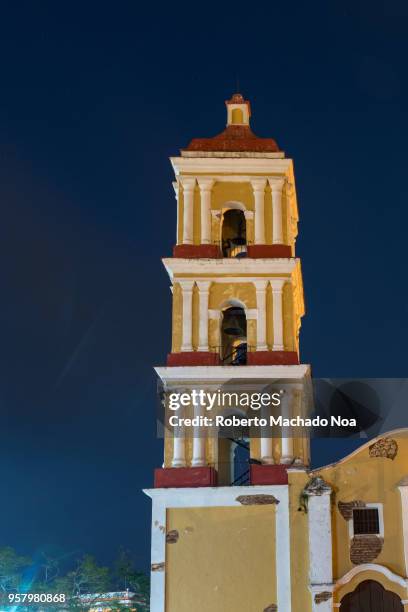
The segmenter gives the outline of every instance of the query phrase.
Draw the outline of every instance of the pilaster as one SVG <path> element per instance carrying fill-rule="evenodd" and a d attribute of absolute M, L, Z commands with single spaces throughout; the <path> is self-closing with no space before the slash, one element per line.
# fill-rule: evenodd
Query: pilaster
<path fill-rule="evenodd" d="M 182 337 L 181 352 L 192 351 L 192 301 L 194 281 L 192 280 L 183 280 L 179 282 L 182 292 L 182 301 L 183 305 L 182 314 Z"/>
<path fill-rule="evenodd" d="M 199 178 L 197 180 L 200 190 L 200 198 L 201 232 L 201 237 L 200 244 L 211 244 L 211 195 L 213 186 L 215 181 L 209 178 Z"/>
<path fill-rule="evenodd" d="M 286 279 L 271 279 L 270 283 L 272 288 L 273 304 L 273 351 L 280 351 L 284 349 L 283 334 L 283 287 Z"/>
<path fill-rule="evenodd" d="M 209 290 L 211 283 L 210 281 L 196 281 L 196 284 L 199 290 L 199 338 L 198 351 L 209 351 L 208 340 L 208 322 L 209 316 L 208 312 L 209 296 Z"/>
<path fill-rule="evenodd" d="M 260 179 L 252 179 L 251 183 L 254 195 L 255 209 L 255 244 L 265 244 L 265 222 L 264 209 L 265 195 L 266 179 L 258 178 Z"/>
<path fill-rule="evenodd" d="M 193 244 L 194 215 L 194 194 L 196 182 L 196 178 L 190 177 L 179 177 L 183 188 L 183 205 L 184 209 L 183 220 L 183 237 L 182 244 Z"/>
<path fill-rule="evenodd" d="M 408 475 L 401 482 L 398 487 L 400 493 L 401 505 L 401 514 L 402 520 L 403 538 L 404 553 L 405 565 L 405 576 L 408 577 Z"/>
<path fill-rule="evenodd" d="M 273 235 L 272 240 L 273 244 L 283 244 L 283 230 L 282 207 L 282 195 L 284 184 L 284 179 L 269 179 L 269 183 L 271 188 L 272 194 L 272 203 L 273 231 Z"/>
<path fill-rule="evenodd" d="M 333 607 L 333 571 L 331 511 L 330 500 L 332 489 L 321 477 L 314 477 L 308 484 L 303 492 L 308 498 L 309 559 L 310 568 L 309 572 L 310 588 L 312 596 L 312 612 L 331 612 Z"/>
<path fill-rule="evenodd" d="M 255 291 L 256 289 L 257 311 L 257 334 L 256 351 L 263 351 L 267 350 L 266 337 L 266 290 L 268 281 L 263 281 L 254 281 Z"/>

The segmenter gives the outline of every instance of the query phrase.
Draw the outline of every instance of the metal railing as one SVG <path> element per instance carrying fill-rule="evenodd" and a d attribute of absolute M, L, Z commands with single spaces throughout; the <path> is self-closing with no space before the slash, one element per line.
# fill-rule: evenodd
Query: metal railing
<path fill-rule="evenodd" d="M 239 438 L 227 437 L 226 439 L 237 446 L 245 450 L 248 454 L 246 459 L 237 460 L 235 457 L 233 463 L 233 469 L 234 475 L 233 479 L 229 484 L 229 486 L 241 486 L 250 484 L 250 466 L 253 464 L 261 465 L 261 461 L 250 457 L 250 442 L 243 438 Z M 232 462 L 222 462 L 221 465 L 224 469 L 227 465 L 230 470 L 232 467 Z"/>
<path fill-rule="evenodd" d="M 213 244 L 217 245 L 220 249 L 224 258 L 242 258 L 247 257 L 247 247 L 252 243 L 244 238 L 236 238 L 234 239 L 229 239 L 223 242 L 219 240 L 214 241 Z"/>
<path fill-rule="evenodd" d="M 220 360 L 222 365 L 246 365 L 247 357 L 247 352 L 256 352 L 256 347 L 245 344 L 233 348 L 228 354 L 224 354 L 225 347 L 219 346 L 209 346 L 209 352 L 220 354 Z"/>
<path fill-rule="evenodd" d="M 245 485 L 250 484 L 250 469 L 248 468 L 247 470 L 242 473 L 236 478 L 234 480 L 231 484 L 230 486 L 241 486 Z"/>

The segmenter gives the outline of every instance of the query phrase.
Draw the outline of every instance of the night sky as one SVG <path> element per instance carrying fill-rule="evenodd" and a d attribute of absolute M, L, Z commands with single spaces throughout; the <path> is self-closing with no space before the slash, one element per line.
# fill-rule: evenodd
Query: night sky
<path fill-rule="evenodd" d="M 141 569 L 148 566 L 150 501 L 140 490 L 151 485 L 154 467 L 162 465 L 162 442 L 155 437 L 155 365 L 163 365 L 170 346 L 170 284 L 159 258 L 170 254 L 175 239 L 176 211 L 169 158 L 194 137 L 213 136 L 225 127 L 225 101 L 236 89 L 236 81 L 253 106 L 252 127 L 260 136 L 272 136 L 295 162 L 300 218 L 297 254 L 302 257 L 307 309 L 301 332 L 302 362 L 312 363 L 314 376 L 406 376 L 407 315 L 406 228 L 408 222 L 406 160 L 408 136 L 407 109 L 408 4 L 402 0 L 224 3 L 50 2 L 2 2 L 0 17 L 0 113 L 1 387 L 0 472 L 2 489 L 0 541 L 30 555 L 46 549 L 96 555 L 101 562 L 110 562 L 121 544 L 132 550 Z M 351 449 L 344 441 L 315 446 L 314 466 L 336 459 Z"/>

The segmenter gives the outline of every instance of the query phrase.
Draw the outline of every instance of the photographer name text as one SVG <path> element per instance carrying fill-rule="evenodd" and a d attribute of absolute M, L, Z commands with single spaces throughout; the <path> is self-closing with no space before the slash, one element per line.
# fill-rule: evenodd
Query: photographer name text
<path fill-rule="evenodd" d="M 171 415 L 168 420 L 170 427 L 191 427 L 195 428 L 210 427 L 270 427 L 274 426 L 307 428 L 318 427 L 356 427 L 357 423 L 356 419 L 350 419 L 339 416 L 333 415 L 329 418 L 324 418 L 319 416 L 312 418 L 304 418 L 299 416 L 291 418 L 285 418 L 281 415 L 277 416 L 270 415 L 267 419 L 257 416 L 246 418 L 234 416 L 228 416 L 218 415 L 214 417 L 205 416 L 201 415 L 189 418 L 176 415 Z"/>

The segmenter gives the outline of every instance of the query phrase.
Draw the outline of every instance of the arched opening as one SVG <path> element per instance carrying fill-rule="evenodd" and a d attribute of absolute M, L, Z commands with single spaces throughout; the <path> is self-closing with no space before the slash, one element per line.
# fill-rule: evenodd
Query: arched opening
<path fill-rule="evenodd" d="M 238 209 L 229 209 L 223 213 L 222 228 L 222 251 L 224 257 L 247 257 L 246 223 L 245 215 L 243 211 Z"/>
<path fill-rule="evenodd" d="M 247 361 L 247 325 L 246 316 L 244 308 L 237 306 L 231 306 L 222 312 L 221 335 L 221 360 L 224 365 L 246 365 Z"/>
<path fill-rule="evenodd" d="M 231 118 L 232 125 L 233 124 L 242 124 L 244 123 L 243 118 L 243 113 L 242 109 L 238 108 L 234 108 L 236 109 L 232 109 Z"/>
<path fill-rule="evenodd" d="M 400 597 L 396 594 L 387 590 L 378 582 L 371 580 L 367 580 L 360 583 L 354 591 L 346 595 L 341 601 L 340 612 L 374 612 L 403 612 L 403 606 Z"/>
<path fill-rule="evenodd" d="M 250 479 L 250 444 L 249 431 L 247 427 L 232 427 L 224 426 L 219 428 L 218 433 L 218 484 L 226 486 L 239 486 L 248 484 Z M 238 410 L 230 410 L 225 416 L 234 416 L 243 419 L 247 417 Z"/>

